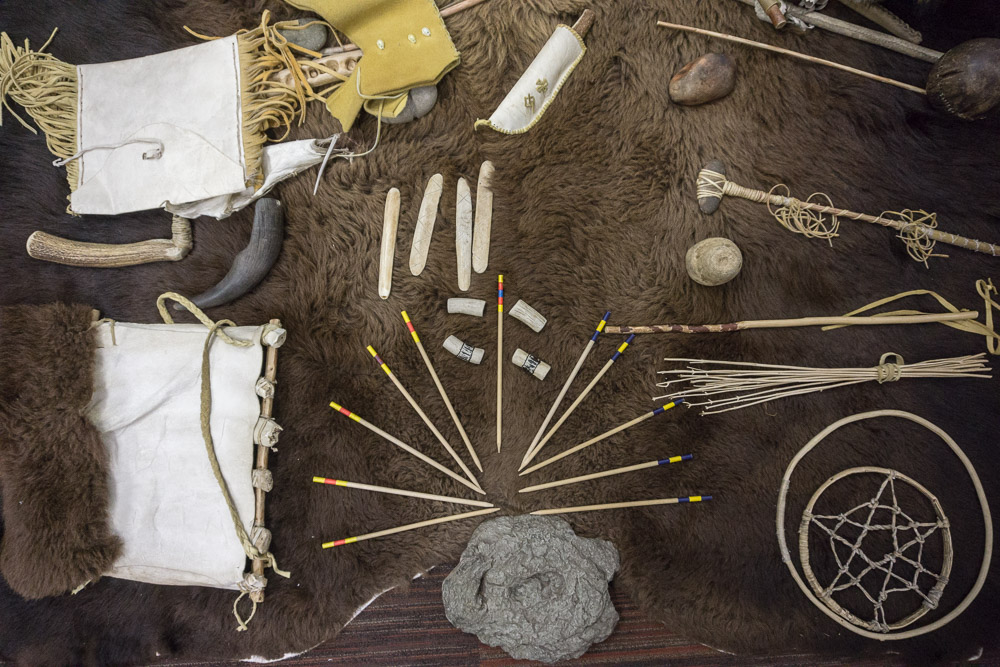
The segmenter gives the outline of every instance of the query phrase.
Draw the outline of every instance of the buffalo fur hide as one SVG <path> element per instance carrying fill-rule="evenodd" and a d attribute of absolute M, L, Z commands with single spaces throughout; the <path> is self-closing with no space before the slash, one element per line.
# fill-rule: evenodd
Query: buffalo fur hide
<path fill-rule="evenodd" d="M 411 125 L 384 127 L 378 150 L 363 158 L 330 164 L 314 198 L 311 171 L 279 187 L 288 226 L 281 256 L 267 279 L 248 296 L 208 314 L 242 323 L 278 316 L 290 333 L 280 352 L 276 418 L 286 428 L 270 464 L 276 479 L 267 507 L 275 554 L 291 580 L 270 575 L 266 599 L 246 633 L 235 633 L 232 592 L 192 587 L 160 587 L 106 578 L 78 593 L 31 600 L 17 594 L 16 569 L 0 587 L 0 656 L 24 663 L 147 663 L 156 659 L 279 657 L 332 638 L 370 598 L 437 564 L 456 562 L 477 522 L 463 521 L 326 551 L 320 543 L 458 511 L 453 506 L 313 484 L 313 474 L 461 496 L 468 491 L 326 407 L 333 399 L 440 460 L 445 453 L 364 349 L 372 344 L 459 451 L 461 442 L 399 316 L 408 310 L 483 462 L 486 496 L 510 515 L 540 508 L 704 493 L 716 496 L 711 503 L 567 515 L 578 533 L 612 539 L 623 556 L 618 581 L 650 616 L 693 639 L 730 651 L 901 652 L 917 658 L 961 658 L 996 645 L 1000 577 L 995 566 L 981 595 L 957 622 L 921 639 L 886 645 L 856 637 L 824 616 L 800 593 L 780 560 L 773 527 L 779 480 L 792 455 L 823 427 L 846 415 L 881 408 L 910 410 L 940 425 L 960 443 L 979 470 L 990 498 L 999 499 L 996 380 L 920 380 L 839 389 L 711 417 L 677 409 L 528 477 L 532 484 L 691 451 L 693 462 L 526 495 L 516 469 L 526 447 L 599 318 L 609 308 L 616 324 L 694 323 L 839 314 L 904 289 L 933 288 L 961 307 L 982 310 L 974 280 L 1000 274 L 1000 260 L 954 248 L 925 267 L 911 260 L 889 229 L 844 220 L 833 245 L 790 235 L 757 204 L 728 198 L 714 216 L 700 214 L 694 197 L 696 173 L 712 157 L 724 160 L 734 181 L 765 189 L 784 181 L 795 194 L 826 191 L 838 205 L 867 213 L 917 207 L 937 212 L 943 229 L 986 240 L 1000 239 L 1000 131 L 996 122 L 965 123 L 934 113 L 919 95 L 818 67 L 655 27 L 659 18 L 744 35 L 921 84 L 927 65 L 825 33 L 777 34 L 731 0 L 492 0 L 447 20 L 463 64 L 444 78 L 434 111 Z M 124 243 L 168 234 L 167 213 L 71 218 L 64 213 L 67 185 L 43 141 L 6 117 L 0 136 L 0 300 L 7 305 L 83 303 L 121 321 L 154 322 L 156 295 L 169 290 L 194 295 L 218 281 L 249 237 L 252 212 L 194 223 L 194 251 L 182 262 L 97 271 L 46 264 L 26 257 L 24 240 L 39 229 L 82 240 Z M 27 597 L 45 593 L 112 557 L 115 545 L 97 516 L 79 516 L 80 484 L 96 503 L 106 490 L 92 472 L 101 462 L 77 417 L 88 391 L 57 338 L 85 336 L 65 320 L 39 331 L 36 349 L 8 346 L 1 409 L 21 413 L 24 427 L 0 440 L 5 540 L 22 542 L 24 530 L 38 531 L 37 567 L 67 570 L 35 577 Z M 640 336 L 542 454 L 548 456 L 650 410 L 664 356 L 819 366 L 871 366 L 888 350 L 913 361 L 981 352 L 984 339 L 938 325 Z M 182 26 L 221 36 L 254 25 L 265 7 L 281 18 L 298 15 L 278 1 L 166 0 L 154 3 L 41 1 L 0 3 L 0 28 L 39 47 L 54 26 L 61 28 L 49 50 L 77 65 L 142 56 L 194 43 Z M 812 490 L 837 470 L 867 464 L 899 468 L 937 494 L 952 523 L 956 558 L 950 582 L 931 620 L 953 609 L 972 586 L 983 549 L 982 521 L 971 485 L 956 458 L 931 434 L 900 420 L 880 420 L 839 431 L 803 462 L 791 485 L 788 529 L 793 532 Z M 571 23 L 588 5 L 597 13 L 586 55 L 538 126 L 520 137 L 473 130 L 473 120 L 489 115 L 559 22 Z M 520 346 L 553 365 L 542 383 L 504 363 L 504 450 L 494 448 L 495 320 L 445 314 L 451 295 L 493 300 L 497 273 L 505 274 L 507 304 L 524 299 L 549 319 L 539 335 L 507 318 L 505 356 Z M 464 295 L 457 290 L 454 247 L 455 182 L 461 175 L 473 181 L 486 158 L 496 165 L 491 266 Z M 731 96 L 702 108 L 671 105 L 666 82 L 684 63 L 717 49 L 738 60 L 739 80 Z M 734 239 L 746 263 L 738 279 L 722 287 L 700 287 L 685 275 L 685 250 L 712 235 Z M 446 183 L 427 267 L 418 278 L 405 265 L 423 186 L 438 171 Z M 402 208 L 392 295 L 382 302 L 376 291 L 383 202 L 390 187 L 402 190 Z M 90 539 L 90 555 L 45 548 L 51 536 L 38 507 L 11 508 L 22 501 L 50 506 L 49 520 L 75 528 L 65 539 Z M 481 367 L 460 362 L 440 347 L 450 333 L 487 350 Z M 621 338 L 602 338 L 570 395 L 601 367 Z M 317 103 L 296 136 L 328 136 L 333 122 Z M 351 134 L 360 147 L 372 144 L 376 123 L 368 117 Z M 21 308 L 4 339 L 42 317 Z M 854 489 L 849 483 L 829 496 L 846 508 Z M 48 423 L 23 412 L 34 408 L 62 414 Z M 61 362 L 74 371 L 53 376 Z"/>

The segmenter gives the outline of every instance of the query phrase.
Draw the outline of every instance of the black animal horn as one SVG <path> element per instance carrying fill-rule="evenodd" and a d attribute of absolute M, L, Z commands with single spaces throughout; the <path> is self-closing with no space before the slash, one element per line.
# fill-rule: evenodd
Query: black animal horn
<path fill-rule="evenodd" d="M 248 245 L 236 256 L 228 273 L 217 285 L 190 300 L 200 308 L 210 308 L 228 303 L 247 293 L 263 280 L 275 262 L 280 252 L 283 239 L 283 209 L 280 201 L 272 198 L 262 198 L 256 204 L 252 232 Z M 175 310 L 182 310 L 182 306 L 174 305 Z"/>

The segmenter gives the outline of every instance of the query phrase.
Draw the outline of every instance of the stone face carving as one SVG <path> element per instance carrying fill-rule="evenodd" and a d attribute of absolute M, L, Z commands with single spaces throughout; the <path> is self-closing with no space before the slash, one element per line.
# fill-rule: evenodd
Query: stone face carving
<path fill-rule="evenodd" d="M 458 565 L 443 583 L 442 594 L 446 615 L 451 623 L 464 631 L 475 634 L 486 644 L 501 647 L 514 658 L 538 660 L 550 663 L 579 657 L 593 644 L 607 638 L 617 623 L 618 615 L 610 599 L 607 586 L 619 566 L 618 552 L 608 540 L 579 538 L 567 522 L 555 517 L 522 515 L 486 521 L 476 529 Z"/>

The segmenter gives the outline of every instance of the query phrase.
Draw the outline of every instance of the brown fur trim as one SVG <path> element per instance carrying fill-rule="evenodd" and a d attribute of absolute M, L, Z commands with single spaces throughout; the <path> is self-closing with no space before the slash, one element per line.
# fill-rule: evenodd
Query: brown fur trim
<path fill-rule="evenodd" d="M 70 591 L 107 570 L 119 553 L 120 542 L 110 529 L 108 511 L 107 454 L 96 429 L 87 419 L 84 412 L 93 392 L 94 338 L 90 329 L 91 311 L 87 306 L 46 305 L 5 307 L 0 311 L 6 351 L 0 360 L 0 492 L 4 530 L 0 548 L 0 573 L 14 591 L 27 598 L 38 598 Z"/>

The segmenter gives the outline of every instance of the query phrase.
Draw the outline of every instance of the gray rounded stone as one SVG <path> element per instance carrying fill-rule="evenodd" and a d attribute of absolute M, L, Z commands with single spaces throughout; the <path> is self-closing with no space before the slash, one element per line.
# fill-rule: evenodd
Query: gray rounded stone
<path fill-rule="evenodd" d="M 399 124 L 409 122 L 427 114 L 435 104 L 437 99 L 437 89 L 434 85 L 412 88 L 409 92 L 407 101 L 401 113 L 394 118 L 383 117 L 382 122 L 389 124 Z"/>
<path fill-rule="evenodd" d="M 279 29 L 278 32 L 290 42 L 295 44 L 303 48 L 317 52 L 324 48 L 328 39 L 328 31 L 326 27 L 320 23 L 316 22 L 308 27 L 301 29 Z M 318 20 L 313 18 L 301 18 L 296 21 L 300 26 Z"/>
<path fill-rule="evenodd" d="M 476 635 L 485 644 L 500 647 L 514 658 L 536 660 L 549 663 L 579 657 L 594 643 L 601 642 L 610 635 L 619 618 L 610 598 L 607 585 L 619 567 L 619 553 L 609 541 L 578 537 L 567 522 L 557 517 L 522 515 L 495 519 L 482 523 L 474 533 L 458 565 L 443 582 L 442 593 L 446 616 L 459 629 Z"/>
<path fill-rule="evenodd" d="M 670 99 L 676 104 L 685 105 L 701 105 L 722 98 L 729 94 L 735 86 L 737 69 L 735 61 L 726 54 L 709 53 L 685 65 L 671 78 L 668 89 Z"/>

